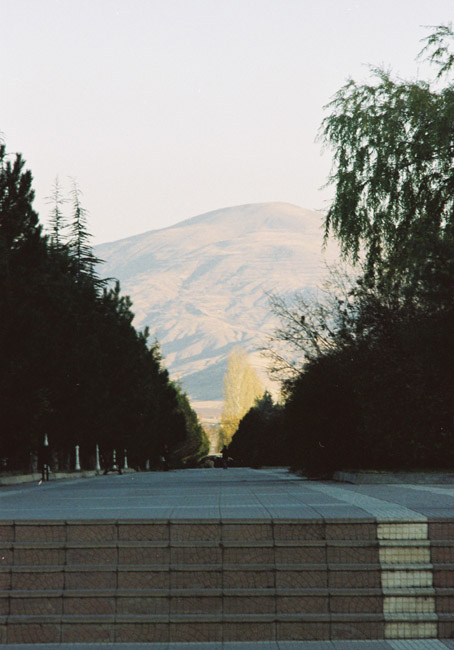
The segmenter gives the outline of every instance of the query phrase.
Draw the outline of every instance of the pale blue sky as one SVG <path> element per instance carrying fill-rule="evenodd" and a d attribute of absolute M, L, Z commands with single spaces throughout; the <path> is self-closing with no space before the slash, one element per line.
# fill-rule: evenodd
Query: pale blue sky
<path fill-rule="evenodd" d="M 349 76 L 363 80 L 368 72 L 364 64 L 385 64 L 404 77 L 422 76 L 421 67 L 414 59 L 427 32 L 422 26 L 451 22 L 454 14 L 454 0 L 0 0 L 0 126 L 9 150 L 22 152 L 35 177 L 36 206 L 44 223 L 50 208 L 44 200 L 50 193 L 56 174 L 65 186 L 69 176 L 78 180 L 96 244 L 169 225 L 210 210 L 239 204 L 281 200 L 312 209 L 324 209 L 330 193 L 321 190 L 330 168 L 330 158 L 315 141 L 325 105 Z"/>

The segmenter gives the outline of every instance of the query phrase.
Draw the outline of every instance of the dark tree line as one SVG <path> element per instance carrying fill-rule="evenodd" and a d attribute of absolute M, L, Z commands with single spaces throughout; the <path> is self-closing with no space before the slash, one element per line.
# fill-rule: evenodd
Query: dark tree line
<path fill-rule="evenodd" d="M 0 455 L 4 469 L 27 469 L 47 434 L 58 467 L 67 468 L 73 466 L 74 445 L 80 445 L 82 467 L 92 464 L 97 443 L 107 460 L 114 448 L 120 453 L 127 448 L 129 465 L 144 467 L 148 458 L 153 467 L 166 447 L 176 463 L 190 462 L 207 451 L 207 439 L 185 395 L 171 380 L 162 362 L 158 343 L 148 345 L 148 332 L 137 332 L 132 325 L 133 315 L 129 298 L 121 295 L 118 283 L 111 288 L 96 275 L 96 259 L 90 246 L 85 214 L 77 185 L 72 189 L 73 221 L 64 237 L 61 189 L 54 191 L 52 232 L 49 237 L 44 236 L 37 214 L 33 209 L 32 177 L 20 155 L 8 156 L 4 145 L 0 145 Z"/>
<path fill-rule="evenodd" d="M 274 403 L 270 394 L 266 391 L 262 398 L 257 399 L 255 404 L 242 419 L 229 447 L 229 456 L 233 458 L 236 465 L 247 465 L 255 468 L 263 466 L 284 465 L 289 465 L 289 457 L 285 443 L 285 433 L 282 427 L 283 419 L 283 409 Z"/>
<path fill-rule="evenodd" d="M 326 235 L 335 234 L 347 259 L 361 265 L 357 278 L 346 292 L 333 291 L 329 302 L 313 303 L 300 296 L 294 305 L 275 297 L 273 305 L 283 323 L 277 336 L 295 349 L 297 365 L 284 386 L 285 404 L 272 409 L 272 426 L 267 426 L 258 404 L 241 422 L 234 441 L 245 457 L 253 460 L 257 444 L 248 428 L 254 418 L 265 434 L 259 440 L 263 462 L 272 464 L 278 446 L 282 450 L 278 462 L 304 469 L 308 474 L 325 475 L 337 469 L 453 468 L 454 460 L 454 84 L 448 80 L 454 68 L 454 56 L 449 49 L 454 36 L 451 26 L 440 26 L 427 38 L 423 52 L 439 67 L 435 82 L 396 80 L 389 71 L 372 69 L 370 83 L 360 85 L 351 80 L 338 92 L 328 107 L 330 113 L 323 123 L 320 137 L 335 152 L 331 179 L 335 192 L 325 223 Z"/>

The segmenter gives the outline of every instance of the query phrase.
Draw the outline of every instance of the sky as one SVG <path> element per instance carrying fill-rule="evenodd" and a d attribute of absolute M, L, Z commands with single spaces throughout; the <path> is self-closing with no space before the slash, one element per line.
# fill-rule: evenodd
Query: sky
<path fill-rule="evenodd" d="M 0 0 L 0 132 L 10 153 L 21 152 L 34 178 L 35 206 L 45 227 L 51 210 L 49 200 L 56 177 L 68 195 L 73 178 L 82 191 L 82 204 L 87 210 L 94 245 L 169 226 L 207 211 L 249 203 L 282 201 L 317 210 L 326 210 L 333 190 L 325 187 L 331 166 L 331 156 L 316 139 L 326 105 L 348 78 L 367 80 L 370 65 L 383 65 L 407 80 L 427 76 L 427 67 L 415 60 L 430 26 L 453 21 L 454 0 Z"/>

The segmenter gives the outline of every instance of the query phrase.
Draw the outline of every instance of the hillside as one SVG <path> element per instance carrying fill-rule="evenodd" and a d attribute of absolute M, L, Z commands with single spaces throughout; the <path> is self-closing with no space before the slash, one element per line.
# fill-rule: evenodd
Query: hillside
<path fill-rule="evenodd" d="M 322 217 L 319 213 L 284 203 L 265 203 L 226 208 L 188 219 L 168 228 L 153 231 L 96 247 L 96 255 L 106 261 L 101 270 L 103 275 L 120 279 L 123 294 L 131 295 L 136 327 L 140 329 L 148 325 L 153 336 L 161 343 L 166 365 L 174 379 L 180 379 L 197 410 L 217 409 L 222 398 L 222 381 L 228 353 L 232 346 L 239 345 L 251 353 L 255 364 L 264 365 L 257 350 L 264 345 L 275 324 L 268 306 L 267 292 L 286 293 L 315 286 L 325 271 L 322 250 Z"/>

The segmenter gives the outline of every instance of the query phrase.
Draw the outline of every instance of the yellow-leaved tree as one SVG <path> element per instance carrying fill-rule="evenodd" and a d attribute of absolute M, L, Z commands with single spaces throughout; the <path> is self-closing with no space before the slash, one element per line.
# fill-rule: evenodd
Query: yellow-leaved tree
<path fill-rule="evenodd" d="M 234 347 L 229 355 L 227 368 L 224 378 L 224 383 L 223 390 L 224 398 L 223 407 L 221 415 L 221 435 L 223 443 L 228 446 L 231 441 L 233 436 L 238 428 L 239 423 L 242 418 L 255 403 L 256 399 L 262 396 L 264 392 L 264 387 L 257 374 L 249 362 L 247 353 L 241 347 Z"/>

